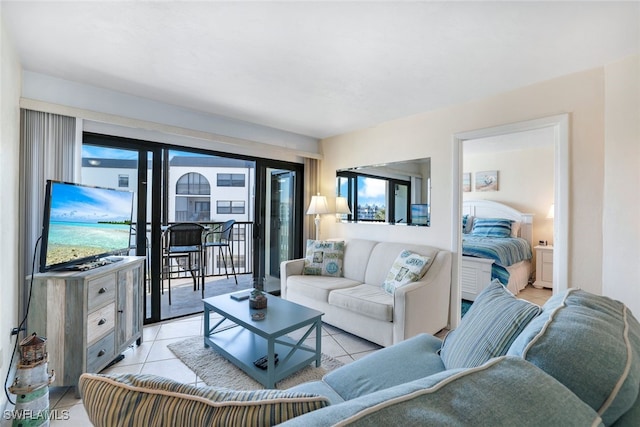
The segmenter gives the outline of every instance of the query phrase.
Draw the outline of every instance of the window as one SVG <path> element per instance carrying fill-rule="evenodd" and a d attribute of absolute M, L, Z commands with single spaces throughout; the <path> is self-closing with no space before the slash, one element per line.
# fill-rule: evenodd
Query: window
<path fill-rule="evenodd" d="M 337 194 L 348 198 L 349 206 L 356 206 L 351 217 L 354 221 L 383 222 L 389 222 L 393 223 L 408 222 L 409 216 L 409 202 L 408 197 L 411 188 L 410 182 L 389 177 L 372 175 L 346 171 L 339 171 L 337 175 Z"/>
<path fill-rule="evenodd" d="M 129 177 L 128 175 L 120 174 L 118 176 L 118 187 L 123 188 L 128 188 L 129 186 Z"/>
<path fill-rule="evenodd" d="M 227 201 L 221 200 L 217 202 L 217 214 L 245 214 L 245 201 Z"/>
<path fill-rule="evenodd" d="M 245 174 L 217 173 L 217 187 L 245 187 Z"/>
<path fill-rule="evenodd" d="M 176 194 L 180 194 L 185 195 L 185 194 L 198 195 L 210 195 L 210 185 L 208 181 L 204 176 L 199 173 L 191 172 L 186 174 L 179 178 L 176 184 Z"/>

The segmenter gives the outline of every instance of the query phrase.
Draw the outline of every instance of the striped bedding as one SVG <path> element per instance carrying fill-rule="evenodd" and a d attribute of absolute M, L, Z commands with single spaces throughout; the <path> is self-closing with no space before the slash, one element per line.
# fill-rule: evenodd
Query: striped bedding
<path fill-rule="evenodd" d="M 532 251 L 530 245 L 525 239 L 508 237 L 496 238 L 470 235 L 465 233 L 462 238 L 463 255 L 476 257 L 493 259 L 495 262 L 492 268 L 492 279 L 497 279 L 502 283 L 506 285 L 509 279 L 509 274 L 505 267 L 507 267 L 524 260 L 528 260 L 532 258 Z"/>

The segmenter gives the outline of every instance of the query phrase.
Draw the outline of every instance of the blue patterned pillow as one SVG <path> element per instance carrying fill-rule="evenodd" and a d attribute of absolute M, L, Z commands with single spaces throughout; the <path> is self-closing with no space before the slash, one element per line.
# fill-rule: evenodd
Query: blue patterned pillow
<path fill-rule="evenodd" d="M 430 257 L 421 255 L 404 249 L 397 257 L 388 273 L 382 286 L 385 291 L 390 295 L 394 295 L 396 289 L 407 284 L 414 282 L 422 278 L 428 269 Z"/>
<path fill-rule="evenodd" d="M 491 284 L 480 293 L 457 328 L 448 334 L 442 344 L 441 357 L 446 369 L 469 368 L 480 366 L 492 358 L 505 355 L 516 338 L 521 332 L 541 311 L 540 307 L 527 301 L 518 299 L 498 281 L 494 280 Z"/>
<path fill-rule="evenodd" d="M 338 277 L 342 277 L 343 273 L 343 264 L 345 241 L 327 241 L 307 240 L 305 263 L 303 273 L 305 275 L 317 275 Z"/>
<path fill-rule="evenodd" d="M 511 221 L 507 219 L 495 218 L 474 218 L 473 226 L 471 234 L 476 236 L 491 237 L 511 237 Z"/>

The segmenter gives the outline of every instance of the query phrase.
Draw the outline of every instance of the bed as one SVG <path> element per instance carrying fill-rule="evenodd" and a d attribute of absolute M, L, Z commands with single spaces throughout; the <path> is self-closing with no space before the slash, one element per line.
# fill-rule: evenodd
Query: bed
<path fill-rule="evenodd" d="M 533 214 L 523 213 L 509 206 L 496 202 L 484 200 L 468 200 L 463 202 L 463 217 L 461 283 L 462 299 L 474 301 L 477 294 L 495 278 L 501 281 L 513 294 L 517 294 L 528 284 L 532 270 L 532 236 Z"/>

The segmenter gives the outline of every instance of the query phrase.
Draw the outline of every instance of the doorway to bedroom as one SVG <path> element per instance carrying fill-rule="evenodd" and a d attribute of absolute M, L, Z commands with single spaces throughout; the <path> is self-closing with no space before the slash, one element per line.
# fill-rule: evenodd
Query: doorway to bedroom
<path fill-rule="evenodd" d="M 532 256 L 530 267 L 514 272 L 521 278 L 516 293 L 535 284 L 537 288 L 555 292 L 567 288 L 567 226 L 566 220 L 568 204 L 568 115 L 561 115 L 463 133 L 454 135 L 455 149 L 459 167 L 454 178 L 454 200 L 458 205 L 454 209 L 460 212 L 460 222 L 467 206 L 479 200 L 499 203 L 520 212 L 533 214 L 530 247 Z M 460 234 L 466 235 L 455 226 L 454 238 L 459 241 L 458 252 L 458 276 L 455 281 L 458 285 L 458 291 L 462 298 L 462 283 L 466 275 L 464 251 Z"/>

